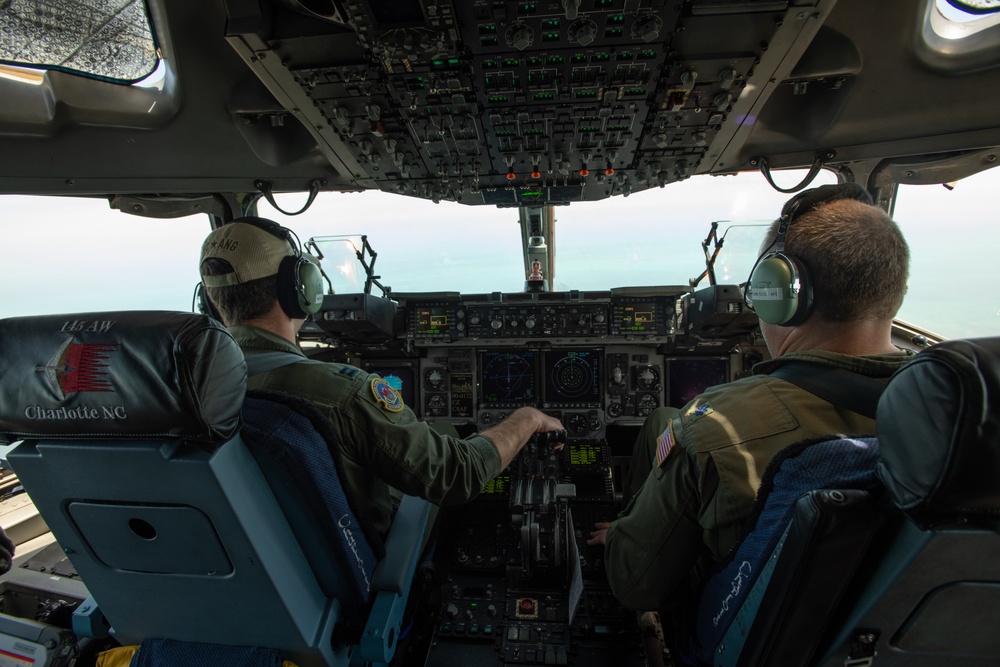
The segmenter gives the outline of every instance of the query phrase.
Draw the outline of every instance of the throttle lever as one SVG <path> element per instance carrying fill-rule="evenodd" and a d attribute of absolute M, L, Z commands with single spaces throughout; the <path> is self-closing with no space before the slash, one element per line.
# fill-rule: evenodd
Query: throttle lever
<path fill-rule="evenodd" d="M 528 442 L 538 445 L 553 445 L 559 443 L 565 443 L 568 438 L 568 429 L 557 430 L 534 433 Z"/>

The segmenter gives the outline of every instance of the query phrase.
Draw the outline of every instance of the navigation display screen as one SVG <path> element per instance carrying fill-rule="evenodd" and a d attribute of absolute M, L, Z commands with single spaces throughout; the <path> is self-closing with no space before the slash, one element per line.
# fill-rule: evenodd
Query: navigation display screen
<path fill-rule="evenodd" d="M 710 386 L 723 384 L 729 381 L 728 359 L 712 358 L 703 358 L 699 359 L 669 359 L 667 364 L 668 376 L 668 405 L 672 407 L 681 408 Z"/>
<path fill-rule="evenodd" d="M 600 384 L 599 380 L 600 354 L 595 350 L 554 350 L 545 352 L 544 374 L 545 378 L 545 403 L 563 406 L 587 406 L 600 404 Z"/>
<path fill-rule="evenodd" d="M 533 350 L 515 351 L 482 351 L 480 357 L 480 396 L 482 404 L 497 405 L 534 405 L 537 401 L 538 393 L 536 387 L 536 354 Z"/>

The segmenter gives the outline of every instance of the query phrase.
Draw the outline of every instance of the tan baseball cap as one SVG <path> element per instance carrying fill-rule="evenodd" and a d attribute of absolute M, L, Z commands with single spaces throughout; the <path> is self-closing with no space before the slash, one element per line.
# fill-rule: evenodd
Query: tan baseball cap
<path fill-rule="evenodd" d="M 232 273 L 213 276 L 201 276 L 206 287 L 219 287 L 240 284 L 277 274 L 283 258 L 297 254 L 291 243 L 254 224 L 239 221 L 226 224 L 210 233 L 203 243 L 199 263 L 199 267 L 207 258 L 215 258 L 227 261 L 235 269 Z M 282 229 L 276 225 L 276 229 Z"/>

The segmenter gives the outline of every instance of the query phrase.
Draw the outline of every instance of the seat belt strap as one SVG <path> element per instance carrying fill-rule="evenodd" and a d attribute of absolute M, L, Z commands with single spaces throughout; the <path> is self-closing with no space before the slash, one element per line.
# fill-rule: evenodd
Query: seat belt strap
<path fill-rule="evenodd" d="M 845 369 L 807 361 L 788 361 L 769 374 L 789 382 L 814 395 L 836 406 L 875 420 L 878 401 L 885 387 L 884 383 L 870 377 Z"/>
<path fill-rule="evenodd" d="M 294 363 L 306 360 L 303 356 L 293 353 L 279 350 L 255 353 L 249 355 L 245 355 L 245 360 L 249 378 L 259 374 Z"/>

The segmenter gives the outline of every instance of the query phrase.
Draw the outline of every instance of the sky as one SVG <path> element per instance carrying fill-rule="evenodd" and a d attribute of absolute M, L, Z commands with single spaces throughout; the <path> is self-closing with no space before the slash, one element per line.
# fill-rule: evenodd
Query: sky
<path fill-rule="evenodd" d="M 0 266 L 0 317 L 48 313 L 146 309 L 191 310 L 200 245 L 210 226 L 205 216 L 168 220 L 140 218 L 111 210 L 105 200 L 1 196 L 0 205 L 6 252 Z M 723 177 L 697 177 L 665 187 L 595 202 L 556 207 L 556 289 L 596 289 L 640 285 L 685 285 L 705 268 L 701 244 L 713 221 L 720 221 L 720 234 L 730 225 L 773 220 L 789 196 L 772 190 L 758 174 Z M 295 230 L 300 238 L 365 234 L 378 255 L 375 268 L 383 283 L 397 292 L 458 291 L 466 294 L 523 289 L 517 210 L 431 202 L 378 192 L 321 195 L 311 209 L 299 217 L 284 217 L 263 205 L 260 212 Z M 1000 334 L 1000 261 L 1000 216 L 994 203 L 1000 184 L 1000 169 L 960 181 L 952 192 L 941 186 L 901 187 L 894 216 L 912 248 L 911 280 L 900 318 L 950 338 Z M 754 259 L 756 229 L 737 227 L 718 266 L 720 282 L 742 283 Z M 323 262 L 339 293 L 361 290 L 356 261 L 335 251 L 350 247 L 343 241 L 321 244 L 327 257 Z M 279 203 L 294 210 L 301 206 L 305 196 L 287 194 Z M 798 174 L 778 174 L 779 184 L 792 185 Z M 744 233 L 748 252 L 737 253 L 738 235 Z"/>

